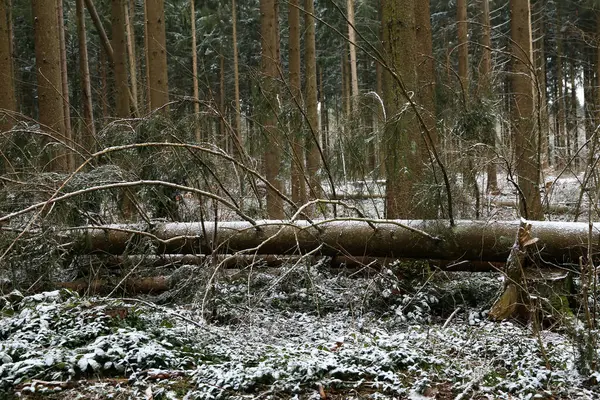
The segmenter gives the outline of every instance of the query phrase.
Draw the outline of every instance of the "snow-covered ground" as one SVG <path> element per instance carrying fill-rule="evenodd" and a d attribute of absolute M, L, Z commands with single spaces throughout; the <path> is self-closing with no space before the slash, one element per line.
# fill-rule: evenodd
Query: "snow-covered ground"
<path fill-rule="evenodd" d="M 286 266 L 274 272 L 257 270 L 238 279 L 221 280 L 205 297 L 202 287 L 195 295 L 196 302 L 162 308 L 142 301 L 83 298 L 66 291 L 48 292 L 26 297 L 15 293 L 0 298 L 0 398 L 15 396 L 34 399 L 36 394 L 55 399 L 292 399 L 598 399 L 600 395 L 594 376 L 581 376 L 576 367 L 578 355 L 573 339 L 564 332 L 542 331 L 538 338 L 529 327 L 511 323 L 488 323 L 485 312 L 501 285 L 494 274 L 432 275 L 427 280 L 399 279 L 386 270 L 369 276 L 332 275 L 318 265 Z M 202 308 L 213 322 L 202 319 Z"/>

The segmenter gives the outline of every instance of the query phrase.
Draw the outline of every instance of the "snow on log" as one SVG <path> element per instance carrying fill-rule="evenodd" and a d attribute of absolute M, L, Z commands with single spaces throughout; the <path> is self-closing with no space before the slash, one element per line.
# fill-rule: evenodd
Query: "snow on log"
<path fill-rule="evenodd" d="M 82 228 L 78 251 L 89 253 L 123 254 L 127 250 L 130 254 L 137 243 L 150 240 L 156 245 L 156 254 L 210 254 L 213 250 L 219 253 L 274 254 L 291 255 L 308 253 L 333 256 L 340 254 L 354 256 L 453 260 L 490 261 L 506 261 L 521 221 L 457 221 L 453 228 L 446 220 L 363 220 L 357 218 L 348 220 L 306 221 L 257 221 L 257 227 L 245 221 L 236 221 L 213 223 L 158 223 L 149 229 L 135 225 L 112 225 Z M 588 223 L 529 221 L 532 225 L 532 235 L 539 239 L 535 249 L 544 263 L 577 262 L 579 257 L 586 254 L 588 245 Z M 592 247 L 596 256 L 600 245 L 600 225 L 592 227 Z"/>

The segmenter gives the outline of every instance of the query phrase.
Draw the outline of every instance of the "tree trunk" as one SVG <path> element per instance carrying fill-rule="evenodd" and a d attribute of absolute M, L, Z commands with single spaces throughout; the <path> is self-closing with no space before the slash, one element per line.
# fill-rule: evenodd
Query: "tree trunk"
<path fill-rule="evenodd" d="M 199 93 L 198 72 L 197 49 L 196 17 L 195 10 L 195 0 L 190 0 L 190 17 L 192 41 L 192 46 L 191 50 L 192 54 L 192 78 L 194 109 L 194 124 L 195 138 L 198 143 L 202 141 L 200 125 L 200 110 Z M 235 8 L 233 12 L 235 13 Z"/>
<path fill-rule="evenodd" d="M 263 88 L 265 95 L 264 107 L 260 116 L 268 145 L 265 146 L 264 159 L 264 165 L 267 179 L 279 192 L 284 188 L 280 176 L 280 166 L 282 155 L 282 139 L 277 124 L 277 116 L 278 108 L 276 81 L 279 75 L 278 6 L 274 0 L 260 0 L 261 47 L 262 51 L 261 60 L 261 68 L 263 76 Z M 267 188 L 267 213 L 270 218 L 279 219 L 284 217 L 283 201 L 274 190 Z"/>
<path fill-rule="evenodd" d="M 408 0 L 388 1 L 383 5 L 382 15 L 384 30 L 383 42 L 384 54 L 388 54 L 387 65 L 393 70 L 384 72 L 384 101 L 387 117 L 384 144 L 386 151 L 386 174 L 387 178 L 386 195 L 386 218 L 417 218 L 429 212 L 419 197 L 426 194 L 420 193 L 424 172 L 421 148 L 424 144 L 416 117 L 411 108 L 404 110 L 407 101 L 406 94 L 415 92 L 417 88 L 416 59 L 416 29 L 413 2 Z"/>
<path fill-rule="evenodd" d="M 100 17 L 97 12 L 93 3 L 93 0 L 85 0 L 86 9 L 87 8 L 93 23 L 100 37 L 100 42 L 111 65 L 114 62 L 113 57 L 113 50 L 105 30 L 104 29 Z"/>
<path fill-rule="evenodd" d="M 350 66 L 351 110 L 353 114 L 359 113 L 359 99 L 358 95 L 359 93 L 357 69 L 356 42 L 356 33 L 354 28 L 355 24 L 354 11 L 354 0 L 347 0 L 348 38 L 349 46 Z"/>
<path fill-rule="evenodd" d="M 516 174 L 518 178 L 520 210 L 522 216 L 531 220 L 544 220 L 539 188 L 540 173 L 539 133 L 534 122 L 535 114 L 533 79 L 531 68 L 532 62 L 532 48 L 529 0 L 511 0 L 511 28 L 512 50 L 512 88 L 514 104 L 511 117 L 515 144 Z"/>
<path fill-rule="evenodd" d="M 45 131 L 52 137 L 62 142 L 66 141 L 65 132 L 65 127 L 63 98 L 60 53 L 61 55 L 57 9 L 57 0 L 32 0 L 34 23 L 37 82 L 38 92 L 39 120 L 41 129 Z M 54 151 L 50 151 L 45 160 L 52 171 L 67 171 L 69 166 L 67 154 L 64 145 L 59 144 Z"/>
<path fill-rule="evenodd" d="M 164 113 L 168 111 L 167 105 L 169 101 L 167 69 L 166 36 L 164 5 L 164 0 L 148 0 L 145 2 L 146 8 L 146 17 L 147 47 L 146 49 L 148 61 L 147 67 L 148 71 L 148 80 L 150 107 L 152 111 L 161 108 Z"/>
<path fill-rule="evenodd" d="M 64 17 L 63 0 L 57 0 L 57 14 L 60 48 L 61 50 L 60 55 L 61 71 L 62 93 L 65 133 L 64 131 L 65 141 L 72 148 L 74 144 L 71 124 L 70 99 L 68 81 L 66 46 Z M 65 150 L 67 158 L 68 168 L 70 170 L 74 170 L 74 155 L 72 149 L 66 148 Z"/>
<path fill-rule="evenodd" d="M 301 142 L 303 129 L 301 110 L 303 106 L 301 87 L 301 70 L 300 47 L 300 23 L 299 0 L 291 0 L 288 7 L 289 41 L 289 75 L 290 89 L 292 97 L 291 108 L 290 132 L 291 164 L 291 192 L 292 200 L 295 204 L 300 205 L 306 203 L 306 192 L 304 176 L 304 147 Z"/>
<path fill-rule="evenodd" d="M 0 109 L 12 112 L 16 111 L 16 102 L 14 80 L 14 73 L 11 49 L 11 42 L 12 40 L 7 13 L 6 0 L 0 0 L 0 75 L 2 82 L 0 86 Z M 9 113 L 2 113 L 0 116 L 0 132 L 4 132 L 11 129 L 15 120 L 13 115 Z M 4 164 L 0 160 L 0 165 Z"/>
<path fill-rule="evenodd" d="M 120 118 L 126 118 L 130 117 L 129 89 L 128 81 L 127 66 L 126 25 L 125 12 L 125 5 L 124 0 L 111 0 L 111 14 L 112 36 L 113 62 L 115 99 L 116 105 L 116 116 Z"/>
<path fill-rule="evenodd" d="M 90 75 L 88 57 L 84 7 L 84 0 L 76 0 L 77 25 L 78 33 L 79 55 L 79 62 L 82 90 L 84 131 L 82 135 L 81 145 L 90 152 L 94 152 L 96 145 L 96 136 L 93 113 L 92 97 Z"/>
<path fill-rule="evenodd" d="M 142 117 L 139 109 L 138 96 L 137 68 L 136 55 L 136 50 L 133 24 L 134 14 L 129 12 L 131 3 L 127 0 L 125 0 L 124 9 L 125 26 L 127 39 L 127 47 L 130 82 L 130 96 L 131 104 L 134 114 L 138 118 Z"/>
<path fill-rule="evenodd" d="M 319 222 L 318 229 L 306 221 L 267 221 L 257 230 L 250 223 L 238 221 L 221 222 L 213 224 L 189 223 L 158 223 L 148 231 L 136 233 L 139 225 L 114 225 L 85 229 L 68 239 L 78 244 L 76 251 L 120 255 L 126 250 L 132 253 L 131 243 L 145 243 L 149 238 L 149 234 L 156 236 L 158 253 L 185 254 L 209 254 L 215 247 L 222 253 L 232 253 L 252 249 L 252 254 L 303 254 L 320 249 L 314 254 L 380 257 L 504 262 L 510 254 L 515 235 L 520 225 L 520 221 L 457 221 L 453 229 L 446 220 L 373 220 L 376 231 L 365 221 L 341 221 Z M 543 262 L 542 267 L 552 267 L 554 263 L 577 262 L 580 256 L 587 254 L 589 227 L 587 223 L 576 223 L 527 221 L 532 224 L 531 234 L 538 239 L 534 247 Z M 592 248 L 595 259 L 599 258 L 600 228 L 596 223 L 592 237 Z M 206 244 L 214 238 L 218 239 L 215 243 Z"/>
<path fill-rule="evenodd" d="M 318 121 L 317 88 L 316 53 L 316 47 L 314 9 L 313 0 L 305 0 L 305 62 L 306 84 L 306 105 L 307 119 L 309 130 L 306 140 L 306 167 L 308 175 L 309 185 L 308 195 L 309 199 L 315 199 L 321 196 L 322 190 L 318 173 L 321 166 L 321 159 L 319 147 L 319 128 Z"/>
<path fill-rule="evenodd" d="M 468 34 L 467 11 L 467 0 L 457 0 L 457 17 L 458 39 L 458 73 L 460 80 L 461 88 L 464 96 L 463 100 L 467 104 L 469 95 L 468 50 Z"/>
<path fill-rule="evenodd" d="M 541 151 L 541 168 L 544 169 L 549 165 L 550 160 L 549 137 L 549 120 L 548 105 L 546 91 L 546 56 L 544 40 L 546 35 L 545 20 L 543 14 L 546 8 L 545 0 L 537 0 L 531 5 L 535 11 L 536 17 L 531 19 L 537 22 L 534 24 L 532 33 L 534 46 L 534 56 L 536 75 L 536 98 L 538 105 L 538 128 L 540 129 Z"/>
<path fill-rule="evenodd" d="M 237 44 L 237 21 L 236 0 L 232 0 L 232 36 L 233 60 L 234 82 L 234 93 L 235 115 L 235 127 L 233 142 L 234 140 L 234 153 L 239 159 L 244 153 L 242 134 L 242 126 L 241 117 L 240 100 L 239 77 L 238 47 Z"/>
<path fill-rule="evenodd" d="M 556 165 L 558 169 L 562 169 L 565 164 L 565 132 L 566 118 L 564 88 L 563 52 L 563 34 L 559 32 L 556 36 L 557 47 L 556 48 L 556 83 L 558 91 L 558 97 L 556 101 L 558 105 L 557 116 L 557 128 L 555 131 L 555 149 Z M 561 14 L 560 10 L 557 10 L 557 26 L 562 26 Z M 557 8 L 559 8 L 561 4 L 557 4 Z"/>
<path fill-rule="evenodd" d="M 492 95 L 491 81 L 490 81 L 492 70 L 491 26 L 489 4 L 489 0 L 482 0 L 482 54 L 480 67 L 479 86 L 480 86 L 479 93 L 486 99 Z M 484 137 L 484 142 L 489 148 L 488 154 L 487 175 L 487 192 L 495 194 L 498 193 L 497 168 L 494 161 L 495 157 L 495 150 L 496 134 L 493 129 L 483 133 Z"/>

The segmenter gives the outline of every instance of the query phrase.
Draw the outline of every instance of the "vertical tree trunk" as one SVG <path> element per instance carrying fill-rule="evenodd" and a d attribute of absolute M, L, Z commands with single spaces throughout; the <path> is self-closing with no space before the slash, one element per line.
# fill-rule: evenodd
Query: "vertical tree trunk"
<path fill-rule="evenodd" d="M 0 75 L 2 84 L 0 86 L 0 109 L 10 111 L 16 111 L 16 104 L 14 80 L 14 73 L 11 48 L 11 43 L 12 39 L 9 27 L 9 22 L 7 13 L 6 0 L 0 0 Z M 0 133 L 11 129 L 14 121 L 14 115 L 0 113 Z"/>
<path fill-rule="evenodd" d="M 316 47 L 314 9 L 313 0 L 305 0 L 305 62 L 306 84 L 306 110 L 309 129 L 306 141 L 306 167 L 309 179 L 309 199 L 315 199 L 320 197 L 322 192 L 318 172 L 321 166 L 319 146 L 318 107 L 317 102 L 317 82 L 316 59 Z"/>
<path fill-rule="evenodd" d="M 195 0 L 190 0 L 190 17 L 192 41 L 192 46 L 191 50 L 192 54 L 192 82 L 193 90 L 194 112 L 194 118 L 195 136 L 196 142 L 201 142 L 200 115 L 199 90 L 198 77 L 197 44 L 196 22 L 195 5 Z"/>
<path fill-rule="evenodd" d="M 136 50 L 134 32 L 133 28 L 132 28 L 134 16 L 133 12 L 129 13 L 130 7 L 133 10 L 129 1 L 125 0 L 124 9 L 125 29 L 126 27 L 127 47 L 130 82 L 130 95 L 131 105 L 135 116 L 139 118 L 141 116 L 138 103 L 138 90 L 137 73 Z"/>
<path fill-rule="evenodd" d="M 577 111 L 578 107 L 577 92 L 575 77 L 577 72 L 575 64 L 577 60 L 573 58 L 569 61 L 570 69 L 570 83 L 571 89 L 570 96 L 571 94 L 570 101 L 571 132 L 569 136 L 571 139 L 568 147 L 569 149 L 568 154 L 569 160 L 578 148 L 578 130 L 579 128 Z M 575 168 L 578 168 L 579 164 L 579 158 L 577 157 L 573 160 Z"/>
<path fill-rule="evenodd" d="M 65 142 L 65 122 L 64 118 L 61 67 L 60 53 L 61 54 L 56 0 L 33 0 L 32 4 L 34 20 L 35 46 L 39 112 L 40 127 L 53 137 Z M 69 166 L 67 154 L 63 145 L 59 145 L 54 152 L 48 155 L 48 167 L 54 171 L 67 171 Z"/>
<path fill-rule="evenodd" d="M 555 132 L 555 145 L 559 148 L 555 148 L 556 166 L 560 169 L 564 167 L 565 157 L 565 148 L 566 112 L 564 90 L 563 50 L 563 33 L 557 33 L 556 38 L 557 45 L 556 64 L 556 82 L 558 90 L 558 97 L 556 100 L 558 104 L 557 117 L 557 128 Z M 557 10 L 557 26 L 562 26 L 561 10 Z M 557 4 L 557 8 L 559 8 L 561 4 Z"/>
<path fill-rule="evenodd" d="M 319 68 L 319 101 L 321 106 L 321 110 L 320 123 L 319 125 L 321 133 L 321 147 L 324 159 L 328 159 L 328 150 L 329 142 L 328 135 L 329 131 L 328 126 L 328 110 L 327 106 L 325 102 L 325 98 L 323 84 L 323 68 L 322 64 Z"/>
<path fill-rule="evenodd" d="M 68 82 L 66 48 L 66 44 L 64 19 L 63 0 L 57 0 L 57 16 L 61 54 L 60 52 L 61 71 L 63 111 L 65 123 L 65 142 L 72 147 L 74 143 L 71 126 L 70 105 L 70 100 Z M 74 167 L 74 153 L 69 148 L 65 149 L 67 157 L 68 169 L 73 171 Z"/>
<path fill-rule="evenodd" d="M 265 146 L 264 161 L 266 177 L 276 190 L 282 191 L 283 187 L 280 176 L 280 166 L 282 155 L 282 139 L 277 124 L 276 112 L 278 111 L 276 80 L 278 76 L 279 62 L 278 17 L 278 6 L 275 0 L 260 0 L 261 47 L 262 51 L 261 60 L 261 67 L 263 75 L 263 89 L 265 93 L 265 105 L 260 116 L 268 144 Z M 273 189 L 267 188 L 267 213 L 269 218 L 280 219 L 284 217 L 283 201 Z"/>
<path fill-rule="evenodd" d="M 95 128 L 94 124 L 91 85 L 87 46 L 85 23 L 84 0 L 76 0 L 77 25 L 79 50 L 79 63 L 82 89 L 83 113 L 84 124 L 81 142 L 82 146 L 91 152 L 95 150 Z"/>
<path fill-rule="evenodd" d="M 511 12 L 512 68 L 512 88 L 514 105 L 511 115 L 515 148 L 516 170 L 520 195 L 520 210 L 523 217 L 532 220 L 544 220 L 539 189 L 540 169 L 540 156 L 538 152 L 538 134 L 534 120 L 535 116 L 535 107 L 533 81 L 533 76 L 530 66 L 532 62 L 532 47 L 530 9 L 529 0 L 510 0 Z"/>
<path fill-rule="evenodd" d="M 111 43 L 113 51 L 113 57 L 114 85 L 116 105 L 116 116 L 120 118 L 126 118 L 130 117 L 129 87 L 128 83 L 127 64 L 126 30 L 125 7 L 124 0 L 111 0 L 111 5 L 112 39 Z"/>
<path fill-rule="evenodd" d="M 468 62 L 468 35 L 467 12 L 467 0 L 457 0 L 457 17 L 458 39 L 458 73 L 461 83 L 461 85 L 465 98 L 464 97 L 465 104 L 468 100 L 469 93 Z"/>
<path fill-rule="evenodd" d="M 359 103 L 359 99 L 358 94 L 359 90 L 358 85 L 357 66 L 356 45 L 356 33 L 354 27 L 355 23 L 354 12 L 354 0 L 347 0 L 348 35 L 350 63 L 350 71 L 351 105 L 351 113 L 358 113 Z"/>
<path fill-rule="evenodd" d="M 489 98 L 492 93 L 490 80 L 492 71 L 491 58 L 491 26 L 489 4 L 489 0 L 482 0 L 482 37 L 481 41 L 482 47 L 482 57 L 480 67 L 479 85 L 480 85 L 479 93 L 485 98 Z M 493 160 L 495 157 L 495 132 L 492 130 L 484 133 L 484 143 L 491 149 L 488 151 L 489 157 L 487 167 L 487 191 L 491 193 L 498 193 L 497 171 L 496 166 Z"/>
<path fill-rule="evenodd" d="M 239 79 L 239 64 L 238 59 L 237 36 L 236 0 L 232 0 L 232 24 L 233 34 L 232 32 L 233 42 L 232 44 L 233 52 L 234 88 L 235 119 L 234 144 L 234 154 L 239 158 L 243 153 L 242 127 L 241 118 L 240 100 Z"/>
<path fill-rule="evenodd" d="M 147 48 L 146 48 L 148 63 L 147 62 L 150 109 L 155 110 L 161 107 L 163 112 L 167 112 L 169 107 L 165 107 L 169 101 L 168 85 L 167 66 L 166 39 L 164 5 L 164 0 L 145 0 L 146 12 L 146 18 Z"/>
<path fill-rule="evenodd" d="M 534 57 L 536 74 L 536 98 L 538 105 L 538 125 L 540 130 L 542 170 L 549 165 L 550 160 L 549 137 L 549 124 L 548 107 L 546 91 L 546 59 L 544 39 L 545 39 L 545 19 L 543 15 L 546 7 L 545 0 L 536 0 L 532 5 L 536 17 L 531 19 L 537 22 L 533 26 Z"/>
<path fill-rule="evenodd" d="M 108 90 L 107 71 L 107 63 L 105 51 L 99 48 L 99 62 L 97 67 L 100 78 L 101 85 L 100 90 L 100 96 L 102 113 L 102 117 L 105 121 L 109 116 L 108 104 L 107 95 Z"/>
<path fill-rule="evenodd" d="M 228 144 L 229 143 L 228 136 L 226 132 L 226 123 L 225 125 L 226 118 L 225 95 L 225 58 L 221 50 L 219 58 L 220 62 L 219 69 L 220 78 L 219 83 L 219 115 L 220 113 L 219 122 L 219 134 L 225 150 L 229 152 L 230 150 Z"/>
<path fill-rule="evenodd" d="M 385 1 L 382 12 L 384 54 L 388 55 L 387 64 L 392 68 L 392 72 L 384 72 L 384 100 L 388 122 L 385 129 L 386 167 L 387 180 L 386 193 L 386 218 L 419 218 L 424 211 L 421 200 L 418 196 L 419 188 L 423 175 L 422 153 L 420 147 L 424 145 L 417 120 L 411 108 L 402 112 L 408 99 L 403 94 L 417 91 L 416 58 L 416 30 L 414 10 L 414 2 L 409 0 Z"/>
<path fill-rule="evenodd" d="M 301 71 L 300 48 L 300 23 L 299 0 L 290 0 L 288 7 L 289 41 L 289 75 L 290 89 L 292 97 L 292 114 L 290 123 L 291 157 L 291 190 L 292 200 L 295 204 L 300 205 L 306 203 L 306 193 L 304 175 L 304 147 L 302 143 L 302 117 L 299 109 L 303 106 L 301 90 Z"/>

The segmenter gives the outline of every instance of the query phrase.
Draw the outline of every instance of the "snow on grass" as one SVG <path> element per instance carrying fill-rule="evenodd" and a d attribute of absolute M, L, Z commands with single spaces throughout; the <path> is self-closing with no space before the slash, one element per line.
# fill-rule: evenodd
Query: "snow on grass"
<path fill-rule="evenodd" d="M 446 280 L 434 279 L 426 286 L 401 281 L 386 272 L 369 279 L 327 275 L 314 265 L 310 273 L 300 270 L 287 271 L 287 282 L 265 272 L 257 273 L 250 297 L 247 284 L 222 281 L 213 289 L 214 303 L 220 315 L 219 324 L 203 322 L 194 307 L 154 308 L 138 303 L 80 297 L 64 290 L 24 297 L 15 293 L 0 298 L 0 391 L 22 393 L 43 392 L 56 398 L 73 398 L 73 389 L 66 386 L 83 379 L 90 383 L 77 386 L 78 392 L 109 393 L 130 398 L 147 398 L 149 389 L 155 398 L 202 399 L 250 398 L 319 398 L 319 389 L 334 398 L 456 398 L 530 399 L 546 398 L 593 399 L 600 395 L 596 387 L 583 385 L 589 376 L 580 376 L 576 368 L 576 347 L 569 337 L 561 333 L 542 331 L 543 352 L 537 337 L 526 327 L 511 323 L 493 323 L 486 320 L 486 312 L 472 306 L 473 302 L 480 304 L 498 288 L 497 279 L 492 274 L 481 274 L 476 278 Z M 444 329 L 443 323 L 454 308 L 463 308 Z M 173 316 L 172 311 L 198 322 L 194 324 Z M 490 286 L 495 290 L 478 290 Z"/>

